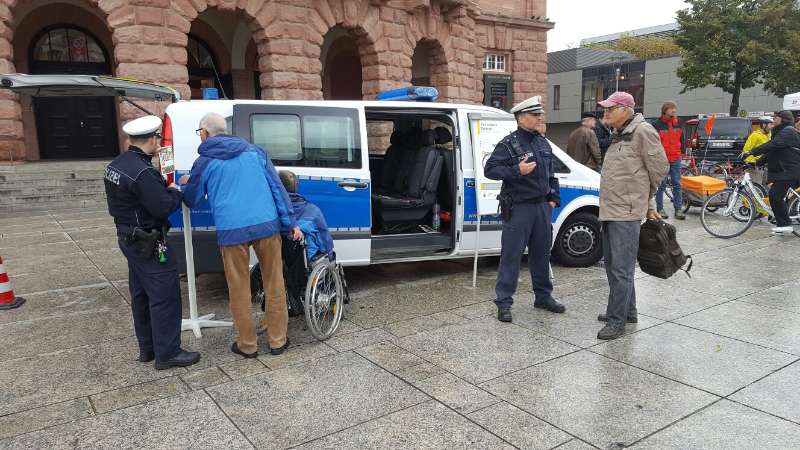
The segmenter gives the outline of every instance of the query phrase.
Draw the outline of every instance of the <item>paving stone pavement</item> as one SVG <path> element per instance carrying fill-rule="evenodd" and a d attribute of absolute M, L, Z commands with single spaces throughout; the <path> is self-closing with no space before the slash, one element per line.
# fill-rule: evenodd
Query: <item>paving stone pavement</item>
<path fill-rule="evenodd" d="M 299 318 L 290 319 L 291 349 L 279 357 L 270 356 L 263 341 L 259 358 L 247 361 L 229 351 L 232 329 L 206 329 L 201 340 L 184 332 L 183 347 L 203 353 L 200 365 L 163 372 L 134 361 L 137 353 L 130 314 L 126 264 L 117 247 L 113 224 L 103 208 L 90 209 L 30 212 L 0 218 L 0 251 L 18 294 L 29 300 L 21 309 L 0 312 L 0 449 L 57 448 L 240 448 L 586 449 L 640 448 L 645 449 L 784 449 L 800 447 L 800 280 L 800 238 L 771 236 L 766 224 L 757 224 L 739 239 L 716 240 L 704 232 L 695 212 L 678 225 L 680 243 L 695 261 L 691 279 L 680 273 L 665 281 L 636 272 L 640 323 L 628 327 L 626 336 L 612 342 L 597 341 L 597 314 L 604 311 L 608 290 L 602 265 L 579 269 L 554 266 L 556 296 L 568 307 L 566 314 L 556 315 L 531 308 L 531 283 L 522 270 L 512 325 L 494 320 L 493 289 L 497 258 L 481 259 L 477 289 L 471 288 L 471 260 L 347 268 L 352 300 L 335 337 L 317 343 Z M 197 281 L 200 311 L 229 319 L 224 277 L 205 273 Z"/>

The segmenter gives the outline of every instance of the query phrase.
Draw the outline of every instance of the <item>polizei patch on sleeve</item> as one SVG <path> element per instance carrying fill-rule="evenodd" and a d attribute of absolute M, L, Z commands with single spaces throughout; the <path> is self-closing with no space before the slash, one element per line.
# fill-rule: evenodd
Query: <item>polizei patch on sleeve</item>
<path fill-rule="evenodd" d="M 120 173 L 110 167 L 107 167 L 105 171 L 105 179 L 117 185 L 119 185 L 120 175 Z"/>

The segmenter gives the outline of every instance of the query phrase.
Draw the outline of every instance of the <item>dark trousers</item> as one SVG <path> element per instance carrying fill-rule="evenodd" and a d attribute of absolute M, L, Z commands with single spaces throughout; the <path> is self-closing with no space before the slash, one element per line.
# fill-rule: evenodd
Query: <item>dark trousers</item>
<path fill-rule="evenodd" d="M 534 294 L 537 301 L 545 301 L 550 298 L 553 288 L 550 278 L 550 253 L 552 242 L 552 226 L 551 221 L 552 209 L 547 202 L 534 204 L 514 204 L 512 218 L 503 225 L 501 244 L 501 254 L 496 283 L 496 306 L 501 307 L 510 307 L 513 302 L 513 296 L 517 287 L 521 258 L 527 246 L 528 250 L 529 268 L 533 285 Z"/>
<path fill-rule="evenodd" d="M 670 163 L 669 172 L 667 176 L 663 180 L 657 191 L 656 196 L 657 209 L 660 211 L 663 210 L 663 201 L 664 193 L 668 183 L 672 186 L 673 203 L 676 213 L 682 209 L 683 203 L 681 181 L 681 174 L 682 160 L 680 159 Z"/>
<path fill-rule="evenodd" d="M 788 189 L 798 187 L 800 184 L 800 180 L 793 180 L 789 181 L 774 181 L 770 189 L 769 194 L 770 205 L 777 223 L 778 227 L 790 226 L 791 222 L 789 216 L 788 206 L 785 199 Z"/>
<path fill-rule="evenodd" d="M 119 245 L 128 262 L 132 312 L 136 336 L 142 352 L 154 352 L 157 361 L 167 361 L 180 352 L 180 334 L 182 309 L 180 288 L 176 258 L 168 248 L 168 261 L 164 264 L 159 263 L 156 257 L 145 259 L 137 255 L 133 249 L 121 241 Z"/>
<path fill-rule="evenodd" d="M 627 317 L 637 317 L 636 298 L 634 280 L 638 252 L 641 221 L 610 222 L 605 220 L 602 224 L 602 239 L 604 259 L 604 263 L 610 289 L 606 314 L 608 318 L 608 324 L 618 327 L 624 327 Z"/>

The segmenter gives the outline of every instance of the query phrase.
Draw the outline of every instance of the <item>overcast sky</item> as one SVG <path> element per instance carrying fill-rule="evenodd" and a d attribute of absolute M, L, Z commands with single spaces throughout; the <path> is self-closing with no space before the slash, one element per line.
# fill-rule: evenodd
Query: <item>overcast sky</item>
<path fill-rule="evenodd" d="M 547 17 L 555 23 L 555 28 L 548 32 L 548 52 L 578 47 L 580 39 L 675 22 L 675 12 L 689 6 L 682 0 L 548 0 L 547 5 Z"/>

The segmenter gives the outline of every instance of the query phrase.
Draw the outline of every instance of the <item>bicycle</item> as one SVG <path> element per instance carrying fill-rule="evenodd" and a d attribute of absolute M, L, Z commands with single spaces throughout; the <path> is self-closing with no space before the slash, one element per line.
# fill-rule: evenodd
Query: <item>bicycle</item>
<path fill-rule="evenodd" d="M 701 223 L 706 231 L 713 236 L 721 238 L 734 238 L 746 232 L 752 225 L 757 217 L 767 216 L 770 222 L 774 222 L 772 209 L 765 199 L 764 193 L 751 181 L 749 173 L 745 172 L 741 178 L 733 181 L 731 187 L 710 196 L 704 203 L 701 212 Z M 787 190 L 786 199 L 788 203 L 790 220 L 793 225 L 800 225 L 800 187 Z M 793 231 L 794 235 L 800 237 L 799 231 Z"/>

